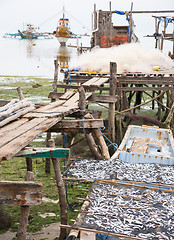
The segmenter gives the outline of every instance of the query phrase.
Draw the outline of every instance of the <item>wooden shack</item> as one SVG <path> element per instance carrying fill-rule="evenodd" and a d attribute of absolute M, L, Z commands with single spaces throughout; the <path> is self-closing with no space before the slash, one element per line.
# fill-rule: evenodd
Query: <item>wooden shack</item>
<path fill-rule="evenodd" d="M 119 45 L 125 43 L 134 41 L 138 41 L 138 39 L 134 33 L 133 32 L 133 26 L 134 26 L 131 12 L 111 11 L 111 1 L 110 4 L 110 10 L 108 11 L 96 10 L 96 5 L 94 5 L 94 11 L 92 17 L 92 32 L 91 47 L 99 46 L 102 48 L 108 48 L 113 46 L 114 45 Z M 112 14 L 117 14 L 126 15 L 126 19 L 128 24 L 124 26 L 114 26 L 112 20 Z"/>

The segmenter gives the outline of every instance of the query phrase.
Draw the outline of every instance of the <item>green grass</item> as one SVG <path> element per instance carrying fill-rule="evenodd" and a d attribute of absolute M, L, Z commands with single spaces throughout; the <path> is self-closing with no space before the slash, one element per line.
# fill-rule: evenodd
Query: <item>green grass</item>
<path fill-rule="evenodd" d="M 46 226 L 52 223 L 60 222 L 60 210 L 59 203 L 46 202 L 42 202 L 42 204 L 37 206 L 31 206 L 30 211 L 29 218 L 29 223 L 27 231 L 31 232 L 35 232 L 41 230 L 43 226 Z M 35 175 L 34 181 L 43 183 L 43 196 L 53 200 L 58 200 L 58 191 L 55 180 L 55 176 L 52 164 L 51 165 L 51 174 L 45 173 L 45 159 L 33 159 L 33 171 Z M 24 181 L 26 173 L 26 163 L 24 158 L 14 158 L 8 161 L 1 162 L 0 169 L 0 180 L 3 181 L 7 180 L 10 181 Z M 92 185 L 88 183 L 73 183 L 67 182 L 68 196 L 68 200 L 71 207 L 75 209 L 80 209 L 84 201 L 76 199 L 78 198 L 76 197 L 85 198 L 87 194 L 82 188 L 88 188 Z M 4 209 L 11 217 L 12 221 L 12 225 L 9 231 L 16 232 L 17 230 L 20 217 L 20 206 L 10 205 L 4 205 Z M 68 209 L 68 224 L 72 224 L 71 220 L 76 219 L 78 212 L 73 212 Z M 56 216 L 43 218 L 38 214 L 42 213 L 43 214 L 48 212 L 51 213 L 55 213 Z M 63 171 L 64 159 L 60 159 L 61 170 Z M 1 231 L 1 233 L 5 231 Z"/>
<path fill-rule="evenodd" d="M 41 104 L 52 101 L 48 97 L 49 92 L 52 91 L 52 87 L 53 79 L 39 78 L 32 77 L 10 76 L 0 76 L 0 92 L 1 100 L 11 101 L 13 98 L 19 99 L 16 88 L 21 86 L 23 94 L 26 98 L 28 97 L 35 103 L 39 103 Z M 45 202 L 38 206 L 31 206 L 30 210 L 29 219 L 29 225 L 27 231 L 31 232 L 35 232 L 41 230 L 43 226 L 47 226 L 51 223 L 60 222 L 60 212 L 59 203 Z M 43 197 L 45 197 L 54 200 L 58 200 L 58 191 L 55 180 L 55 176 L 52 164 L 51 162 L 51 174 L 45 173 L 45 159 L 33 159 L 33 171 L 35 175 L 34 181 L 43 183 Z M 2 161 L 0 165 L 0 181 L 24 181 L 26 173 L 26 163 L 25 158 L 14 158 L 7 161 Z M 71 183 L 67 182 L 68 196 L 68 200 L 71 207 L 75 209 L 80 209 L 83 203 L 83 200 L 77 200 L 77 197 L 85 198 L 88 193 L 81 190 L 84 188 L 89 188 L 92 184 L 80 183 Z M 10 231 L 16 232 L 17 230 L 20 217 L 20 206 L 10 205 L 4 205 L 4 210 L 11 216 L 12 224 L 10 228 Z M 39 141 L 33 141 L 29 146 L 36 147 L 45 147 L 45 135 L 38 137 Z M 72 224 L 72 219 L 75 220 L 78 214 L 77 212 L 73 212 L 68 209 L 68 224 Z M 56 147 L 62 147 L 63 140 L 62 135 L 58 134 L 56 138 Z M 42 213 L 43 214 L 47 212 L 53 213 L 57 216 L 43 218 L 38 214 Z M 60 159 L 61 170 L 63 170 L 64 163 L 64 159 Z M 77 146 L 75 146 L 73 152 L 80 154 Z M 86 146 L 82 146 L 80 152 L 84 153 Z M 76 141 L 83 136 L 79 135 L 76 137 Z M 0 233 L 4 233 L 4 230 L 1 230 Z M 87 144 L 83 141 L 83 145 Z M 63 91 L 59 89 L 58 92 Z M 68 145 L 70 144 L 68 141 Z"/>

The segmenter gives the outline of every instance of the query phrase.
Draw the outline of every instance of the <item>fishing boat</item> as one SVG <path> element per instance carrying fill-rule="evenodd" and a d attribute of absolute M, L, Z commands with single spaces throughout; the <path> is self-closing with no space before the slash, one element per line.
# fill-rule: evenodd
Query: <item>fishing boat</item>
<path fill-rule="evenodd" d="M 116 158 L 124 162 L 133 163 L 154 163 L 159 164 L 174 165 L 174 141 L 171 129 L 165 129 L 156 127 L 146 126 L 140 126 L 130 125 L 127 130 L 125 135 L 118 149 L 112 157 L 112 159 Z"/>
<path fill-rule="evenodd" d="M 55 35 L 58 40 L 59 41 L 61 46 L 65 46 L 67 41 L 70 37 L 71 33 L 70 31 L 69 20 L 68 18 L 65 18 L 65 14 L 63 12 L 63 17 L 59 19 L 57 28 L 56 29 L 56 35 Z"/>
<path fill-rule="evenodd" d="M 53 36 L 47 33 L 41 33 L 37 31 L 37 27 L 36 29 L 33 24 L 27 24 L 26 26 L 26 30 L 20 31 L 22 30 L 18 30 L 18 33 L 7 33 L 3 36 L 5 37 L 8 38 L 12 38 L 29 39 L 49 39 L 53 38 Z"/>

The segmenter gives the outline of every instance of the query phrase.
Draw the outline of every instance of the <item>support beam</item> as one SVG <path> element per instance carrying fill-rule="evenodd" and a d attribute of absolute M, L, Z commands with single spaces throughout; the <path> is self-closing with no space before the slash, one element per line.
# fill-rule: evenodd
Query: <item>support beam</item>
<path fill-rule="evenodd" d="M 7 181 L 0 181 L 0 194 L 1 192 L 0 199 L 0 204 L 17 205 L 28 206 L 33 205 L 37 205 L 41 204 L 42 200 L 42 184 L 40 183 L 31 182 L 27 182 Z"/>

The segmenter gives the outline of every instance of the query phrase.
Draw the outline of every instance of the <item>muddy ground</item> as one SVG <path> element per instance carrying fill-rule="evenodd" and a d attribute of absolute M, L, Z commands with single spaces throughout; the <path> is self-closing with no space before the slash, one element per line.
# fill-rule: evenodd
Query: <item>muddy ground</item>
<path fill-rule="evenodd" d="M 49 227 L 44 227 L 41 231 L 34 233 L 28 233 L 27 236 L 27 240 L 53 240 L 57 237 L 58 237 L 60 232 L 59 223 L 53 223 L 48 226 Z M 7 231 L 6 233 L 0 235 L 0 240 L 11 240 L 16 237 L 16 233 L 14 232 Z"/>

